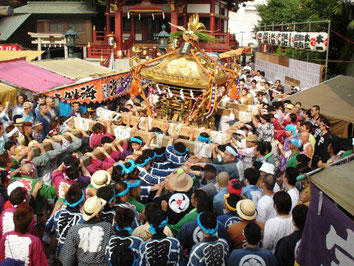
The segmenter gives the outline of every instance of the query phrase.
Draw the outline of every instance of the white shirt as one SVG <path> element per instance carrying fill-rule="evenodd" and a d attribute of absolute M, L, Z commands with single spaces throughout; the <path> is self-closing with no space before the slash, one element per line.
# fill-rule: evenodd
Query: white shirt
<path fill-rule="evenodd" d="M 274 194 L 275 193 L 283 189 L 283 184 L 284 184 L 283 182 L 281 188 L 277 182 L 276 181 L 274 188 L 273 189 Z"/>
<path fill-rule="evenodd" d="M 289 218 L 284 218 L 277 216 L 276 217 L 269 219 L 265 224 L 264 233 L 263 244 L 263 248 L 270 250 L 274 253 L 275 248 L 278 241 L 282 238 L 291 234 L 295 229 L 295 228 L 292 222 L 292 216 L 288 217 Z"/>
<path fill-rule="evenodd" d="M 14 117 L 16 115 L 22 115 L 23 117 L 23 113 L 24 109 L 23 111 L 23 106 L 21 106 L 17 105 L 13 107 L 12 110 L 12 117 Z"/>
<path fill-rule="evenodd" d="M 243 159 L 242 160 L 244 169 L 251 168 L 253 167 L 253 163 L 252 159 L 254 156 L 254 147 L 249 147 L 251 148 L 239 149 L 238 148 L 238 152 L 242 157 L 243 155 Z"/>
<path fill-rule="evenodd" d="M 294 207 L 295 207 L 299 200 L 299 192 L 296 187 L 295 187 L 291 189 L 286 192 L 290 195 L 292 203 L 291 212 Z"/>
<path fill-rule="evenodd" d="M 258 212 L 257 218 L 256 220 L 264 223 L 271 218 L 277 217 L 276 216 L 276 212 L 274 206 L 273 196 L 268 195 L 264 195 L 258 200 L 257 205 L 257 214 Z"/>

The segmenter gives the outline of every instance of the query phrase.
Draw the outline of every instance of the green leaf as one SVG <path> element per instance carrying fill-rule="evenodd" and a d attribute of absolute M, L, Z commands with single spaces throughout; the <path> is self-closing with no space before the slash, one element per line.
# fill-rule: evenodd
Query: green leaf
<path fill-rule="evenodd" d="M 210 42 L 215 42 L 216 40 L 216 38 L 215 37 L 205 33 L 195 32 L 193 33 L 198 36 L 200 40 L 202 40 Z"/>
<path fill-rule="evenodd" d="M 348 25 L 347 28 L 347 30 L 351 31 L 349 30 L 354 30 L 354 19 L 352 20 L 351 21 Z"/>
<path fill-rule="evenodd" d="M 337 1 L 337 3 L 333 6 L 332 10 L 335 15 L 341 15 L 343 13 L 344 3 L 341 1 Z"/>
<path fill-rule="evenodd" d="M 176 38 L 179 36 L 182 36 L 183 35 L 183 31 L 175 31 L 177 32 L 172 32 L 170 35 L 170 40 L 171 42 Z"/>

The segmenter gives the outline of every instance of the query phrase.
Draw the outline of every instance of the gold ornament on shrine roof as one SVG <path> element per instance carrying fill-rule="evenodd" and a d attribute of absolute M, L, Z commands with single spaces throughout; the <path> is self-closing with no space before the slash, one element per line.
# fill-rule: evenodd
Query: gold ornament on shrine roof
<path fill-rule="evenodd" d="M 200 40 L 210 41 L 211 42 L 215 42 L 215 37 L 212 36 L 207 33 L 210 31 L 208 31 L 203 23 L 199 22 L 199 16 L 198 14 L 194 14 L 189 18 L 187 30 L 185 27 L 176 25 L 169 23 L 170 25 L 175 27 L 181 31 L 174 32 L 170 34 L 170 39 L 172 40 L 178 36 L 182 36 L 183 39 L 187 42 L 196 42 Z"/>

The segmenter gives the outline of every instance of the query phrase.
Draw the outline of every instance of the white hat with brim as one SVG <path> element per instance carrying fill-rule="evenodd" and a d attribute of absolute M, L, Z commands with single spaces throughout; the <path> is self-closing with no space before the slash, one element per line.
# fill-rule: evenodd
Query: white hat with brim
<path fill-rule="evenodd" d="M 264 162 L 259 170 L 260 171 L 265 172 L 265 173 L 274 175 L 274 170 L 275 168 L 273 164 Z"/>
<path fill-rule="evenodd" d="M 20 181 L 14 181 L 16 182 L 12 182 L 7 188 L 7 193 L 9 197 L 13 191 L 17 188 L 22 187 L 20 188 L 25 188 L 25 185 Z"/>
<path fill-rule="evenodd" d="M 35 145 L 39 144 L 39 142 L 35 140 L 33 140 L 29 142 L 28 147 L 31 148 L 32 148 L 33 145 Z"/>
<path fill-rule="evenodd" d="M 245 132 L 242 130 L 238 130 L 237 129 L 236 134 L 243 135 L 241 136 L 245 137 Z"/>
<path fill-rule="evenodd" d="M 250 221 L 254 220 L 257 216 L 256 206 L 255 205 L 253 201 L 249 199 L 245 199 L 245 200 L 239 200 L 236 206 L 237 213 L 240 217 L 241 218 L 245 220 Z"/>
<path fill-rule="evenodd" d="M 107 171 L 103 170 L 98 170 L 92 175 L 91 180 L 91 184 L 94 188 L 98 189 L 101 187 L 109 185 L 111 182 L 111 177 L 109 173 Z"/>
<path fill-rule="evenodd" d="M 178 171 L 172 174 L 171 174 L 168 180 L 168 184 L 171 189 L 175 191 L 182 192 L 189 191 L 190 189 L 193 185 L 193 180 L 190 175 L 189 175 L 184 172 L 183 172 Z"/>
<path fill-rule="evenodd" d="M 103 208 L 106 204 L 106 201 L 96 196 L 95 196 L 88 199 L 87 199 L 82 210 L 82 214 L 84 222 L 85 221 L 87 221 L 91 219 L 101 212 Z"/>
<path fill-rule="evenodd" d="M 32 103 L 28 102 L 25 102 L 23 105 L 23 109 L 32 108 Z"/>

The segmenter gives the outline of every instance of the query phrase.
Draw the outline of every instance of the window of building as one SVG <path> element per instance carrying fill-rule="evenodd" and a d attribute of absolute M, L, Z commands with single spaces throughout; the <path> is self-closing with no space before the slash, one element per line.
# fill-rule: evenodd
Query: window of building
<path fill-rule="evenodd" d="M 84 31 L 83 28 L 83 24 L 81 23 L 76 23 L 74 24 L 73 25 L 73 30 L 77 32 L 83 32 Z"/>
<path fill-rule="evenodd" d="M 65 31 L 65 24 L 63 23 L 50 23 L 49 30 L 51 32 L 59 32 L 61 33 Z"/>
<path fill-rule="evenodd" d="M 130 31 L 131 29 L 131 20 L 127 18 L 123 18 L 123 31 Z"/>
<path fill-rule="evenodd" d="M 135 17 L 134 16 L 135 30 L 136 31 L 142 31 L 142 21 Z"/>

